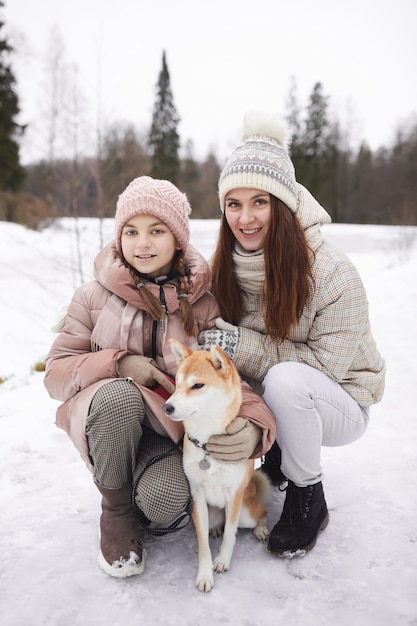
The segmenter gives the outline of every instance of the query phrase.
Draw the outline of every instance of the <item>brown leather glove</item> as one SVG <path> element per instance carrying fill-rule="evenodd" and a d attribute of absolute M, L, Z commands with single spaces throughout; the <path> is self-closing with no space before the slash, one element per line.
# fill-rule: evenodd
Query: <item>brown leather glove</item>
<path fill-rule="evenodd" d="M 136 383 L 151 389 L 160 384 L 170 394 L 174 393 L 175 387 L 173 384 L 156 365 L 155 361 L 151 358 L 140 355 L 127 355 L 118 360 L 117 369 L 121 378 L 132 378 Z"/>
<path fill-rule="evenodd" d="M 211 437 L 206 444 L 206 449 L 212 457 L 220 461 L 235 462 L 245 460 L 251 457 L 262 436 L 262 429 L 244 417 L 237 416 L 226 429 L 227 434 L 223 435 L 216 435 Z"/>

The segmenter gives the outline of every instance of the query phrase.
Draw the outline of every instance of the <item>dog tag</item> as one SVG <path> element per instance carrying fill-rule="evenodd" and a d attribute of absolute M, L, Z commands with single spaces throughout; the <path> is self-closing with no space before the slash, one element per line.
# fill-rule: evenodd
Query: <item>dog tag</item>
<path fill-rule="evenodd" d="M 210 463 L 205 456 L 199 463 L 199 465 L 200 469 L 205 470 L 209 469 L 210 467 Z"/>

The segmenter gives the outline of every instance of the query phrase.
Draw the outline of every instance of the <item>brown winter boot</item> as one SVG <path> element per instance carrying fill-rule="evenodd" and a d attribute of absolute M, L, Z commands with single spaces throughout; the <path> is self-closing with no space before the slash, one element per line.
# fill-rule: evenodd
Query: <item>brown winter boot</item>
<path fill-rule="evenodd" d="M 102 512 L 100 520 L 100 542 L 99 565 L 109 575 L 122 578 L 143 573 L 145 566 L 145 552 L 142 545 L 141 530 L 133 515 L 131 507 L 131 484 L 119 489 L 107 489 L 97 485 L 98 489 L 102 495 Z"/>

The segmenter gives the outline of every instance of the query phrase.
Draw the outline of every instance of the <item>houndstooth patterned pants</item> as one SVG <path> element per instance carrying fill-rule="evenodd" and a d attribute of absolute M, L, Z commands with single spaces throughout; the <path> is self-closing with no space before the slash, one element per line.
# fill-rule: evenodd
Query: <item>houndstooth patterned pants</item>
<path fill-rule="evenodd" d="M 138 388 L 129 381 L 118 379 L 104 385 L 96 392 L 91 403 L 86 426 L 86 432 L 90 455 L 94 468 L 94 481 L 104 487 L 110 489 L 118 489 L 129 483 L 135 486 L 134 501 L 141 519 L 147 524 L 169 524 L 185 511 L 190 498 L 189 485 L 183 470 L 182 453 L 169 438 L 163 437 L 142 425 L 145 413 L 143 398 Z"/>

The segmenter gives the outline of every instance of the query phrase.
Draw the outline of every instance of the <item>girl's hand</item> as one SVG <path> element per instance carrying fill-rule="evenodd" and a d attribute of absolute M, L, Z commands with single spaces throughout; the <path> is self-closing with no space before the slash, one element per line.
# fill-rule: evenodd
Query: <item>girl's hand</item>
<path fill-rule="evenodd" d="M 244 417 L 238 416 L 230 423 L 226 430 L 227 434 L 212 436 L 208 441 L 205 448 L 208 453 L 214 458 L 220 461 L 235 462 L 245 460 L 251 457 L 260 441 L 262 436 L 262 429 Z"/>
<path fill-rule="evenodd" d="M 173 384 L 156 365 L 153 359 L 140 355 L 126 355 L 119 360 L 117 367 L 120 377 L 125 378 L 130 378 L 136 383 L 151 389 L 160 384 L 170 394 L 174 393 L 175 387 Z"/>

